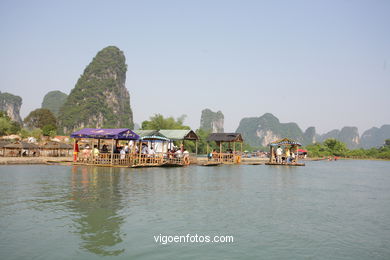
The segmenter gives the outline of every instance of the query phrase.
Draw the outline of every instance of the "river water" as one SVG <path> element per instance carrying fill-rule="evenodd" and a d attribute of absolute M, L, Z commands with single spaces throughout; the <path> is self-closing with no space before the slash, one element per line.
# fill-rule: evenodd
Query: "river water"
<path fill-rule="evenodd" d="M 390 162 L 341 160 L 334 162 L 308 162 L 306 167 L 255 166 L 251 165 L 211 167 L 190 166 L 183 168 L 151 168 L 137 169 L 72 166 L 0 166 L 0 259 L 211 259 L 390 259 Z M 232 236 L 234 241 L 229 243 L 197 243 L 193 242 L 169 243 L 155 242 L 155 238 L 167 236 L 188 236 Z"/>

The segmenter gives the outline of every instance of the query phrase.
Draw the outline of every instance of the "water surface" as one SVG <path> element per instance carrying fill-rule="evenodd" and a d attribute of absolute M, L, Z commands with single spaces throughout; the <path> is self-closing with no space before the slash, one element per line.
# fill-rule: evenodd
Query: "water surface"
<path fill-rule="evenodd" d="M 129 169 L 74 166 L 0 166 L 0 259 L 93 259 L 100 258 L 133 259 L 390 259 L 390 162 L 374 161 L 338 161 L 334 162 L 309 162 L 306 167 L 239 166 Z M 153 238 L 159 235 L 232 235 L 235 242 L 222 244 L 211 243 L 159 244 Z"/>

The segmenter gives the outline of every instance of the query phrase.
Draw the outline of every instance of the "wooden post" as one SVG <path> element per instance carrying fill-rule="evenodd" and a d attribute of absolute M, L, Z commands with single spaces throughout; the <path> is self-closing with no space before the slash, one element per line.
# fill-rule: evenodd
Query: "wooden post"
<path fill-rule="evenodd" d="M 270 161 L 268 162 L 272 163 L 273 161 L 274 154 L 273 151 L 273 147 L 274 146 L 270 145 Z"/>
<path fill-rule="evenodd" d="M 76 145 L 76 138 L 74 139 L 73 150 L 73 162 L 77 162 L 77 158 Z"/>
<path fill-rule="evenodd" d="M 113 159 L 114 145 L 114 140 L 113 138 L 111 143 L 112 143 L 111 153 L 110 164 L 113 165 Z"/>
<path fill-rule="evenodd" d="M 141 154 L 142 144 L 142 140 L 140 140 L 139 149 L 139 160 L 138 164 L 141 164 Z"/>
<path fill-rule="evenodd" d="M 196 156 L 198 153 L 198 142 L 199 141 L 195 140 L 195 145 L 196 146 L 195 149 L 196 147 L 195 152 Z"/>
<path fill-rule="evenodd" d="M 236 154 L 235 149 L 236 151 L 235 147 L 236 149 L 236 142 L 234 142 L 233 145 L 233 163 L 237 162 L 236 161 Z"/>
<path fill-rule="evenodd" d="M 91 156 L 91 162 L 93 162 L 94 152 L 93 154 L 94 144 L 95 139 L 92 139 L 91 149 L 91 153 L 90 158 Z"/>
<path fill-rule="evenodd" d="M 222 142 L 220 142 L 220 151 L 219 158 L 220 156 L 220 161 L 222 161 Z"/>
<path fill-rule="evenodd" d="M 80 139 L 76 140 L 77 139 L 73 139 L 75 140 L 75 145 L 74 150 L 76 150 L 74 154 L 74 158 L 76 160 L 74 160 L 75 162 L 78 161 L 78 160 L 80 149 L 78 142 L 80 141 Z"/>

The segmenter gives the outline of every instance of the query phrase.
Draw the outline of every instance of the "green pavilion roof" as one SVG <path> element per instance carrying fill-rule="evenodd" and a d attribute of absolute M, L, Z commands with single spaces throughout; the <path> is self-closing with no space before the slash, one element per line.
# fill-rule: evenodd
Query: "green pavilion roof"
<path fill-rule="evenodd" d="M 199 139 L 195 132 L 192 130 L 176 130 L 162 129 L 164 130 L 159 130 L 160 133 L 171 140 L 197 140 Z"/>

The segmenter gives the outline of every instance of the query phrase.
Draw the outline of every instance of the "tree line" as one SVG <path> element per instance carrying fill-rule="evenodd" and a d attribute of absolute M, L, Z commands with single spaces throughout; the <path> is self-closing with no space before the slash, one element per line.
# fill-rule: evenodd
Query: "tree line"
<path fill-rule="evenodd" d="M 349 158 L 364 159 L 390 159 L 390 139 L 385 140 L 385 142 L 382 146 L 378 148 L 364 149 L 363 148 L 351 150 L 347 148 L 346 144 L 338 140 L 332 138 L 326 140 L 322 143 L 318 143 L 306 146 L 305 148 L 307 149 L 309 157 L 324 157 L 333 156 Z"/>

